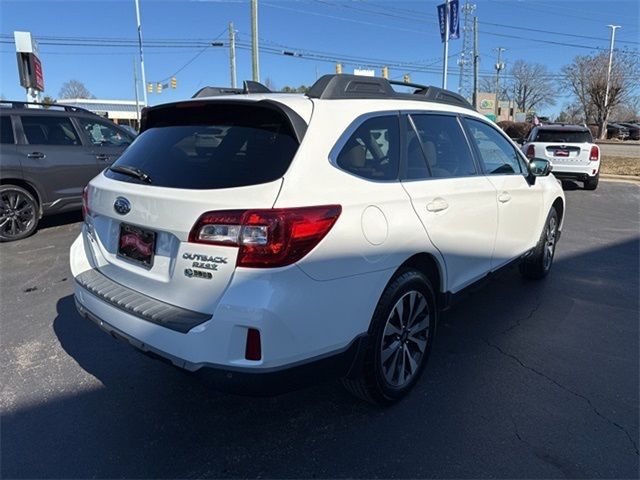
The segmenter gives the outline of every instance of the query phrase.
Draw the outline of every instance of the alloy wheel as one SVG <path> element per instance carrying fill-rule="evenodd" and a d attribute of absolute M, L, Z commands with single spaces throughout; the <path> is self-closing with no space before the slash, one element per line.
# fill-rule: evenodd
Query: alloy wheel
<path fill-rule="evenodd" d="M 31 200 L 21 192 L 17 190 L 8 189 L 3 191 L 0 195 L 0 236 L 9 239 L 15 238 L 28 231 L 33 227 L 36 215 L 35 206 Z"/>
<path fill-rule="evenodd" d="M 557 222 L 556 218 L 552 216 L 549 220 L 546 231 L 545 236 L 545 241 L 543 255 L 543 266 L 546 271 L 551 267 L 556 243 L 557 231 Z"/>
<path fill-rule="evenodd" d="M 396 388 L 402 388 L 412 380 L 418 371 L 427 347 L 430 324 L 430 315 L 428 303 L 424 295 L 420 291 L 413 290 L 406 293 L 397 301 L 387 319 L 382 338 L 380 360 L 383 374 L 388 384 Z"/>

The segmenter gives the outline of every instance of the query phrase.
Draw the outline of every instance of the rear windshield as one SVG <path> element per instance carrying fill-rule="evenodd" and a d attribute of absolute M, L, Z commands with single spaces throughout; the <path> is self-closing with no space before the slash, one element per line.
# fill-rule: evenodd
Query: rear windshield
<path fill-rule="evenodd" d="M 551 142 L 568 143 L 593 143 L 591 133 L 587 131 L 571 130 L 539 130 L 534 140 L 532 141 L 538 142 L 553 143 Z"/>
<path fill-rule="evenodd" d="M 281 178 L 288 168 L 298 148 L 298 142 L 286 116 L 271 108 L 234 104 L 216 105 L 212 102 L 208 104 L 194 104 L 187 107 L 169 107 L 164 111 L 150 112 L 147 130 L 140 134 L 113 166 L 135 167 L 149 176 L 151 185 L 173 188 L 194 189 L 213 189 L 237 187 L 265 183 Z M 142 182 L 138 178 L 108 170 L 104 175 L 118 180 L 130 182 Z"/>

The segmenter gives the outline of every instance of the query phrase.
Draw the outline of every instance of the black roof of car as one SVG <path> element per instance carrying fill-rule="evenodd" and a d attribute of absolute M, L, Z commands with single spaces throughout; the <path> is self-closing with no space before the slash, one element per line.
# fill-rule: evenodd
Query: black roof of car
<path fill-rule="evenodd" d="M 83 108 L 69 105 L 55 104 L 48 104 L 29 102 L 4 100 L 0 100 L 0 112 L 6 111 L 23 110 L 27 110 L 31 113 L 37 114 L 40 113 L 58 113 L 62 111 L 66 112 L 86 114 L 96 116 L 95 113 Z"/>

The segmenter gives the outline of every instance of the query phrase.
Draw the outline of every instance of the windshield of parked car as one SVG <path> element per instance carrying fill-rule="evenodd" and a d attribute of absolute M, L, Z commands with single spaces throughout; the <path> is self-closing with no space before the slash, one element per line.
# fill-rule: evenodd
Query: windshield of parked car
<path fill-rule="evenodd" d="M 593 143 L 592 137 L 590 131 L 578 130 L 548 130 L 540 129 L 533 140 L 534 142 L 555 143 Z"/>
<path fill-rule="evenodd" d="M 195 189 L 212 189 L 238 187 L 269 182 L 282 177 L 288 168 L 298 148 L 298 142 L 286 118 L 275 110 L 250 106 L 234 108 L 226 107 L 218 109 L 207 107 L 189 109 L 188 115 L 171 113 L 140 134 L 113 166 L 131 167 L 145 173 L 151 180 L 151 185 L 174 188 Z M 119 180 L 129 182 L 140 182 L 137 177 L 109 170 L 104 175 Z"/>

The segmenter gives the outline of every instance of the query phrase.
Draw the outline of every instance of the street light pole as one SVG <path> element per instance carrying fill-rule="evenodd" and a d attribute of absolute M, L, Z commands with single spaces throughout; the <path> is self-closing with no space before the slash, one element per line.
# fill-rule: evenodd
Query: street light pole
<path fill-rule="evenodd" d="M 259 69 L 258 46 L 258 22 L 257 18 L 258 14 L 258 7 L 257 0 L 251 0 L 251 19 L 252 41 L 252 77 L 253 81 L 259 82 Z"/>
<path fill-rule="evenodd" d="M 449 4 L 449 0 L 445 0 L 445 10 L 444 8 L 445 26 L 444 49 L 442 84 L 442 88 L 445 89 L 447 88 L 447 72 L 448 68 L 449 30 L 449 10 L 450 6 Z"/>
<path fill-rule="evenodd" d="M 607 76 L 604 105 L 605 107 L 605 111 L 607 111 L 609 97 L 610 83 L 610 78 L 611 74 L 613 53 L 615 37 L 615 33 L 616 29 L 621 28 L 621 26 L 615 25 L 608 25 L 609 28 L 611 28 L 611 34 L 610 47 L 608 67 Z"/>
<path fill-rule="evenodd" d="M 506 50 L 506 49 L 502 47 L 497 48 L 498 53 L 497 62 L 495 66 L 496 70 L 496 81 L 495 104 L 495 111 L 494 113 L 496 118 L 496 122 L 498 121 L 499 109 L 499 75 L 501 70 L 504 69 L 504 64 L 501 60 L 501 56 L 502 52 Z"/>
<path fill-rule="evenodd" d="M 140 13 L 139 0 L 135 0 L 136 11 L 137 25 L 138 38 L 139 46 L 139 51 L 141 68 L 141 72 L 143 87 L 143 93 L 144 103 L 146 107 L 148 105 L 146 83 L 146 78 L 144 64 L 143 53 L 143 49 L 142 34 Z"/>
<path fill-rule="evenodd" d="M 235 32 L 233 22 L 229 22 L 229 36 L 230 58 L 231 87 L 236 89 L 236 66 L 235 43 Z"/>

